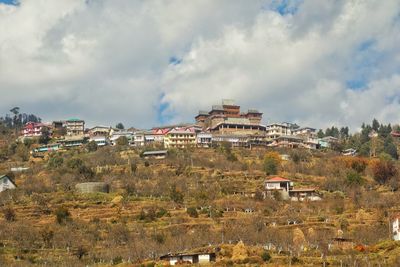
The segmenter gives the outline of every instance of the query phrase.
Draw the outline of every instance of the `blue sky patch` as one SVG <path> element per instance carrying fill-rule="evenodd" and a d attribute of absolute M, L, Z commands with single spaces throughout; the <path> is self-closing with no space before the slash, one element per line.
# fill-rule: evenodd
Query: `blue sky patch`
<path fill-rule="evenodd" d="M 288 14 L 294 15 L 297 12 L 299 7 L 303 0 L 275 0 L 268 4 L 262 7 L 262 9 L 267 10 L 271 10 L 277 12 L 281 15 L 284 16 Z"/>
<path fill-rule="evenodd" d="M 364 79 L 360 79 L 358 80 L 350 80 L 346 81 L 346 84 L 347 88 L 354 90 L 360 90 L 366 87 L 367 83 L 368 82 Z"/>
<path fill-rule="evenodd" d="M 358 51 L 362 52 L 373 48 L 373 45 L 377 42 L 374 40 L 368 40 L 363 42 L 359 45 L 358 50 Z"/>
<path fill-rule="evenodd" d="M 157 108 L 157 120 L 159 124 L 163 125 L 169 123 L 170 119 L 171 121 L 173 117 L 173 114 L 167 114 L 167 111 L 170 106 L 168 102 L 163 102 L 162 98 L 163 99 L 165 95 L 163 92 L 159 98 Z"/>
<path fill-rule="evenodd" d="M 182 59 L 180 59 L 174 56 L 172 56 L 171 58 L 170 56 L 169 63 L 169 64 L 176 65 L 180 64 L 182 61 Z"/>
<path fill-rule="evenodd" d="M 0 4 L 1 3 L 9 5 L 19 5 L 19 1 L 17 0 L 0 0 Z"/>

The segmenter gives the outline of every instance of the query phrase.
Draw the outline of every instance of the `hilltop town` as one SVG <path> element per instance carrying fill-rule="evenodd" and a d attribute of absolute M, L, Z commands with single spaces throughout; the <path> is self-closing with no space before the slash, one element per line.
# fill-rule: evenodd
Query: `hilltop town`
<path fill-rule="evenodd" d="M 192 123 L 154 127 L 150 129 L 125 128 L 120 122 L 115 126 L 96 126 L 87 128 L 83 119 L 74 118 L 46 123 L 33 114 L 21 114 L 19 108 L 11 109 L 12 114 L 0 119 L 0 244 L 0 264 L 16 266 L 34 265 L 87 266 L 164 266 L 184 264 L 199 264 L 221 266 L 245 265 L 254 266 L 375 266 L 395 266 L 400 264 L 400 191 L 400 165 L 398 161 L 398 151 L 400 143 L 400 127 L 394 123 L 385 125 L 374 119 L 371 124 L 363 123 L 360 132 L 351 132 L 347 126 L 333 126 L 324 130 L 288 122 L 263 124 L 263 114 L 256 109 L 244 111 L 232 100 L 222 100 L 221 105 L 213 105 L 209 111 L 200 111 Z"/>

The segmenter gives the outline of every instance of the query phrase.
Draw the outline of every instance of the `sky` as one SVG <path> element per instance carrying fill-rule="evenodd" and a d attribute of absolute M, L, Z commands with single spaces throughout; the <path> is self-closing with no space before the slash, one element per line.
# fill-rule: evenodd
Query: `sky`
<path fill-rule="evenodd" d="M 332 126 L 348 126 L 354 130 L 375 118 L 384 123 L 400 124 L 400 0 L 340 0 L 332 1 L 310 0 L 171 0 L 167 1 L 153 0 L 0 0 L 0 114 L 5 115 L 12 107 L 19 106 L 22 112 L 33 113 L 48 121 L 73 117 L 85 119 L 88 125 L 114 125 L 118 122 L 139 128 L 148 128 L 158 125 L 193 121 L 198 110 L 209 110 L 211 105 L 220 103 L 222 99 L 234 99 L 244 110 L 255 108 L 263 112 L 263 123 L 282 122 L 294 122 L 300 125 L 321 128 Z"/>

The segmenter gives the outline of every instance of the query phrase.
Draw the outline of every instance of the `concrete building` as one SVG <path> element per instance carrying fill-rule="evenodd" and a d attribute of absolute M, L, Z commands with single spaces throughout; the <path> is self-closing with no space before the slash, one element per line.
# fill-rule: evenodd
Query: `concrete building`
<path fill-rule="evenodd" d="M 332 146 L 333 145 L 339 141 L 339 139 L 335 137 L 330 136 L 326 136 L 328 137 L 325 137 L 318 139 L 318 143 L 321 148 L 331 148 Z"/>
<path fill-rule="evenodd" d="M 24 137 L 31 138 L 36 137 L 40 137 L 42 134 L 43 129 L 46 127 L 50 130 L 50 124 L 40 123 L 33 122 L 29 122 L 27 123 L 26 123 L 23 129 L 22 133 Z"/>
<path fill-rule="evenodd" d="M 393 221 L 392 224 L 392 228 L 393 240 L 398 241 L 400 241 L 400 216 L 396 216 Z"/>
<path fill-rule="evenodd" d="M 297 201 L 318 201 L 322 199 L 317 192 L 315 188 L 295 188 L 294 183 L 290 180 L 285 178 L 279 177 L 274 177 L 265 181 L 265 184 L 264 184 L 266 192 L 266 196 L 274 197 L 274 192 L 278 192 L 282 199 L 286 200 Z"/>
<path fill-rule="evenodd" d="M 15 189 L 17 187 L 16 185 L 9 176 L 5 175 L 0 175 L 0 192 L 7 190 Z"/>
<path fill-rule="evenodd" d="M 179 253 L 177 254 L 168 254 L 160 257 L 160 260 L 168 261 L 171 266 L 182 264 L 208 264 L 211 262 L 215 262 L 216 260 L 216 254 L 214 253 Z"/>
<path fill-rule="evenodd" d="M 283 135 L 288 136 L 293 135 L 293 133 L 298 127 L 296 124 L 284 122 L 282 123 L 273 123 L 266 126 L 266 133 L 267 137 L 272 138 L 270 139 L 275 139 Z"/>
<path fill-rule="evenodd" d="M 109 144 L 108 138 L 105 136 L 94 136 L 92 137 L 88 140 L 89 142 L 94 141 L 97 145 L 98 147 L 105 146 Z"/>
<path fill-rule="evenodd" d="M 207 133 L 201 132 L 196 135 L 196 145 L 197 147 L 201 147 L 208 148 L 212 146 L 212 139 L 213 137 L 211 133 Z"/>
<path fill-rule="evenodd" d="M 112 127 L 108 126 L 96 126 L 92 128 L 88 131 L 90 137 L 95 137 L 99 136 L 108 137 L 110 134 Z"/>
<path fill-rule="evenodd" d="M 77 119 L 73 118 L 65 121 L 66 132 L 68 136 L 83 136 L 85 131 L 85 124 L 84 120 Z"/>
<path fill-rule="evenodd" d="M 147 151 L 143 152 L 143 158 L 148 159 L 152 158 L 153 159 L 165 159 L 168 153 L 168 151 L 166 150 L 159 150 L 157 151 Z"/>
<path fill-rule="evenodd" d="M 128 141 L 129 145 L 133 145 L 134 143 L 134 133 L 130 131 L 114 131 L 113 133 L 112 131 L 110 138 L 109 137 L 110 142 L 112 145 L 116 145 L 117 144 L 117 140 L 121 137 L 126 137 Z"/>
<path fill-rule="evenodd" d="M 236 105 L 233 100 L 223 100 L 221 105 L 213 105 L 211 111 L 200 111 L 198 115 L 195 118 L 197 125 L 201 127 L 203 131 L 208 131 L 217 134 L 252 134 L 265 132 L 265 126 L 261 125 L 262 113 L 254 109 L 249 109 L 246 113 L 241 113 L 240 106 Z"/>
<path fill-rule="evenodd" d="M 192 147 L 196 145 L 196 134 L 194 129 L 190 127 L 191 128 L 175 128 L 169 131 L 164 137 L 164 144 L 165 148 L 183 148 Z"/>

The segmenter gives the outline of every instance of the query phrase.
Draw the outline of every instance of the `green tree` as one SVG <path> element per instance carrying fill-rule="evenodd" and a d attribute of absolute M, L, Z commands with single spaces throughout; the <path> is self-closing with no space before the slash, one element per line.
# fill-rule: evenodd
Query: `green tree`
<path fill-rule="evenodd" d="M 318 139 L 319 138 L 323 138 L 325 135 L 322 129 L 319 129 L 318 133 L 317 134 Z"/>
<path fill-rule="evenodd" d="M 357 172 L 353 170 L 352 170 L 348 172 L 346 176 L 346 183 L 349 185 L 361 185 L 362 181 L 362 179 L 361 175 Z"/>
<path fill-rule="evenodd" d="M 392 158 L 397 159 L 398 159 L 398 154 L 396 145 L 393 142 L 393 138 L 389 135 L 385 138 L 384 142 L 384 146 L 383 151 L 391 156 Z"/>
<path fill-rule="evenodd" d="M 372 122 L 372 129 L 377 132 L 379 129 L 380 125 L 377 119 L 374 118 Z"/>
<path fill-rule="evenodd" d="M 121 130 L 126 128 L 124 126 L 121 122 L 120 122 L 116 124 L 116 128 Z"/>
<path fill-rule="evenodd" d="M 128 137 L 122 136 L 118 138 L 116 142 L 117 146 L 127 146 L 129 143 L 128 139 L 126 138 Z"/>
<path fill-rule="evenodd" d="M 277 174 L 279 165 L 280 165 L 280 156 L 278 153 L 274 152 L 270 152 L 266 154 L 264 158 L 263 168 L 267 176 L 268 175 L 272 175 Z"/>
<path fill-rule="evenodd" d="M 49 144 L 47 143 L 51 140 L 51 136 L 50 129 L 47 127 L 42 127 L 41 132 L 41 136 L 39 138 L 39 143 L 42 144 Z"/>
<path fill-rule="evenodd" d="M 98 147 L 97 143 L 93 140 L 89 142 L 86 147 L 89 152 L 92 152 L 97 151 Z"/>
<path fill-rule="evenodd" d="M 48 167 L 52 169 L 54 169 L 58 168 L 62 166 L 64 161 L 62 157 L 59 155 L 54 155 L 50 157 L 48 163 Z"/>

